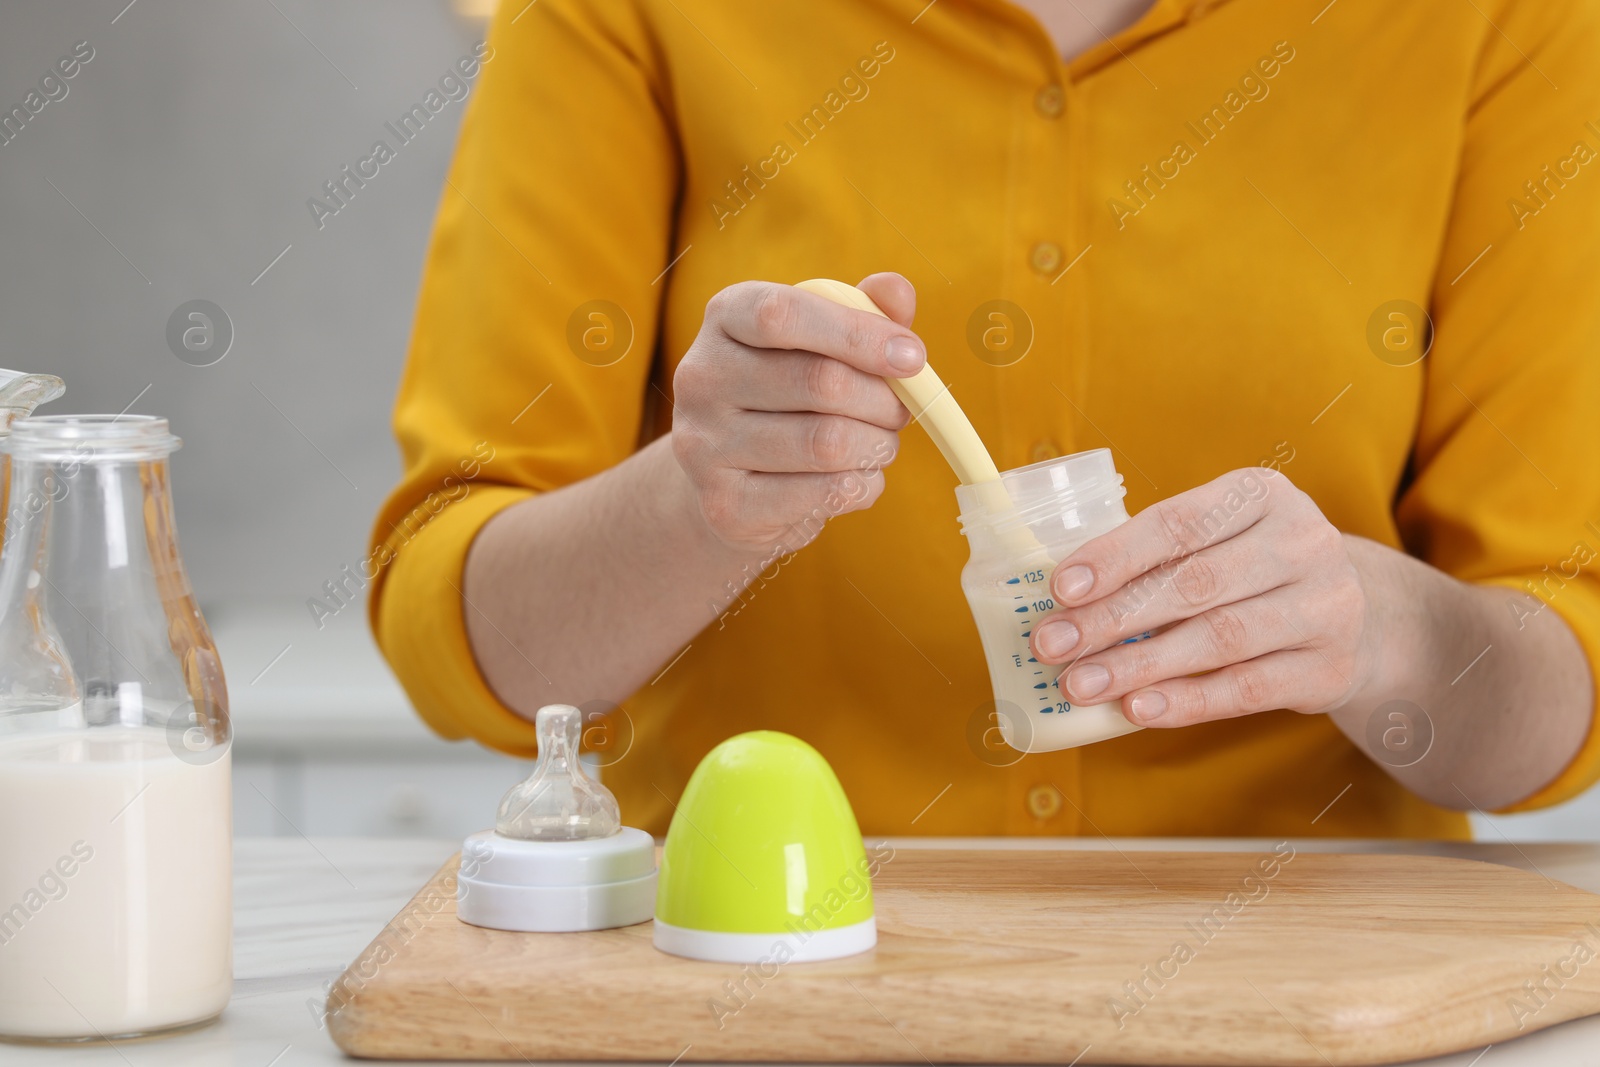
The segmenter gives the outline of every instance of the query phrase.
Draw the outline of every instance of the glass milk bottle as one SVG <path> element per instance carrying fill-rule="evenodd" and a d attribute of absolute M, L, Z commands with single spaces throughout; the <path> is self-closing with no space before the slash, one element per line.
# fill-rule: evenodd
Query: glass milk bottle
<path fill-rule="evenodd" d="M 227 699 L 221 666 L 178 555 L 167 458 L 179 445 L 164 419 L 126 415 L 33 417 L 17 421 L 0 445 L 6 464 L 3 549 L 0 553 L 0 1038 L 42 1040 L 95 1040 L 155 1032 L 205 1021 L 223 1010 L 231 991 L 231 793 Z"/>
<path fill-rule="evenodd" d="M 1117 702 L 1076 706 L 1059 688 L 1057 676 L 1063 667 L 1038 663 L 1028 643 L 1035 625 L 1057 610 L 1049 584 L 1056 565 L 1085 542 L 1125 522 L 1123 478 L 1116 472 L 1109 449 L 1096 449 L 1003 472 L 1000 481 L 958 486 L 961 527 L 970 544 L 970 557 L 961 579 L 986 654 L 995 702 L 995 720 L 1006 743 L 1023 752 L 1043 752 L 1075 747 L 1141 730 L 1124 717 Z"/>

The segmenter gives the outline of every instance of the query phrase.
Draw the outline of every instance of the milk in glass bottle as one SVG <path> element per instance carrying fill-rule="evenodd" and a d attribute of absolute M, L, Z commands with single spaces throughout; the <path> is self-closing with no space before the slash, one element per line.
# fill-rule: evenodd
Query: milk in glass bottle
<path fill-rule="evenodd" d="M 0 444 L 5 469 L 4 540 L 0 555 L 0 1037 L 29 1040 L 99 1040 L 181 1028 L 213 1018 L 226 1006 L 231 990 L 231 810 L 228 705 L 222 669 L 181 563 L 174 525 L 168 457 L 180 445 L 163 418 L 122 415 L 29 417 L 17 421 Z"/>

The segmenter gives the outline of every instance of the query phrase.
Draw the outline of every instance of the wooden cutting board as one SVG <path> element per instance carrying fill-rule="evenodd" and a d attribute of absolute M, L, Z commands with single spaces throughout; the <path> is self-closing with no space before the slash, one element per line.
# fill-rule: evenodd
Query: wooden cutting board
<path fill-rule="evenodd" d="M 581 934 L 508 933 L 471 927 L 455 918 L 455 860 L 447 864 L 337 982 L 327 1002 L 329 1029 L 338 1046 L 354 1056 L 443 1059 L 1148 1064 L 1376 1064 L 1468 1050 L 1600 1011 L 1600 896 L 1509 867 L 1440 857 L 1298 853 L 1283 844 L 1277 854 L 886 850 L 874 886 L 880 941 L 874 952 L 833 962 L 747 968 L 675 959 L 652 948 L 650 924 Z"/>

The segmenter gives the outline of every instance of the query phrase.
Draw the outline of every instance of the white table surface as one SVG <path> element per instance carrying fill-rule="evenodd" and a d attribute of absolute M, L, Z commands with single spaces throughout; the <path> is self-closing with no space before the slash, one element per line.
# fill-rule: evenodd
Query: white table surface
<path fill-rule="evenodd" d="M 102 1045 L 41 1047 L 0 1045 L 0 1063 L 7 1067 L 190 1067 L 299 1067 L 313 1064 L 360 1063 L 343 1057 L 321 1028 L 320 1013 L 326 988 L 459 845 L 456 841 L 353 839 L 242 838 L 235 843 L 235 990 L 230 1006 L 216 1023 L 175 1037 Z M 1362 851 L 1451 855 L 1506 863 L 1600 893 L 1600 844 L 1454 844 L 1310 840 L 1292 842 L 1301 851 Z M 1600 1067 L 1600 1015 L 1491 1047 L 1425 1062 L 1438 1067 Z M 892 840 L 896 848 L 992 845 L 1011 848 L 1120 849 L 1124 851 L 1179 849 L 1263 852 L 1276 843 L 1253 840 L 1136 840 L 1020 839 L 984 841 L 921 838 Z"/>

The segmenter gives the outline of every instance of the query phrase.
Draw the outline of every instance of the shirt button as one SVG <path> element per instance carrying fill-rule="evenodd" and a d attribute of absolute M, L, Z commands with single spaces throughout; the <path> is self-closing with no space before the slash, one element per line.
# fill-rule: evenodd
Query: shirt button
<path fill-rule="evenodd" d="M 1064 93 L 1060 85 L 1052 84 L 1039 90 L 1035 98 L 1035 105 L 1037 110 L 1042 116 L 1053 119 L 1059 117 L 1064 109 Z"/>
<path fill-rule="evenodd" d="M 1032 267 L 1037 271 L 1044 274 L 1052 274 L 1061 266 L 1063 254 L 1061 247 L 1057 243 L 1047 241 L 1036 244 L 1031 251 L 1030 260 Z"/>
<path fill-rule="evenodd" d="M 1053 817 L 1060 812 L 1062 805 L 1061 795 L 1053 786 L 1039 785 L 1030 789 L 1027 795 L 1027 804 L 1030 812 L 1036 819 L 1045 820 Z"/>
<path fill-rule="evenodd" d="M 1031 452 L 1031 462 L 1038 463 L 1058 458 L 1062 455 L 1060 448 L 1054 440 L 1044 439 L 1034 443 Z"/>

